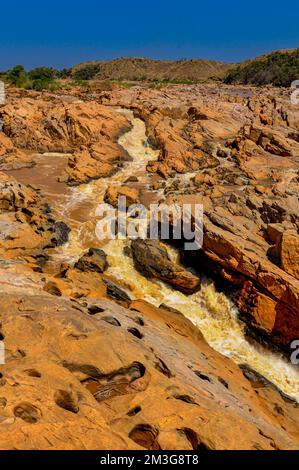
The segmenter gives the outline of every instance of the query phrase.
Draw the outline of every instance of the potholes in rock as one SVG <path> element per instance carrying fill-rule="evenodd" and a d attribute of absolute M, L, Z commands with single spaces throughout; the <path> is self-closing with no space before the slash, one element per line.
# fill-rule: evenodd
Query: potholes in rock
<path fill-rule="evenodd" d="M 128 316 L 126 316 L 135 322 L 133 323 L 135 323 L 140 326 L 145 326 L 145 323 L 143 318 L 139 316 L 134 317 Z M 134 309 L 131 308 L 130 310 L 134 312 L 136 312 L 141 313 L 138 310 Z"/>
<path fill-rule="evenodd" d="M 140 339 L 141 339 L 145 336 L 136 328 L 128 328 L 128 330 L 127 331 L 137 338 Z"/>
<path fill-rule="evenodd" d="M 189 428 L 183 428 L 178 431 L 182 434 L 185 435 L 185 436 L 190 443 L 193 449 L 193 450 L 197 450 L 198 444 L 199 444 L 199 440 L 196 432 Z"/>
<path fill-rule="evenodd" d="M 194 372 L 194 374 L 202 380 L 207 381 L 211 383 L 212 383 L 212 380 L 206 375 L 197 370 L 192 371 Z"/>
<path fill-rule="evenodd" d="M 188 395 L 174 395 L 174 398 L 178 400 L 182 401 L 188 404 L 198 405 L 198 404 L 193 398 Z"/>
<path fill-rule="evenodd" d="M 113 299 L 117 301 L 124 302 L 127 306 L 132 300 L 128 294 L 119 286 L 111 281 L 107 279 L 104 279 L 104 283 L 106 284 L 107 290 L 107 295 Z"/>
<path fill-rule="evenodd" d="M 37 267 L 41 268 L 45 267 L 45 266 L 50 259 L 50 256 L 42 252 L 38 253 L 32 257 L 35 259 Z"/>
<path fill-rule="evenodd" d="M 141 313 L 141 311 L 135 307 L 130 307 L 130 311 L 134 312 Z"/>
<path fill-rule="evenodd" d="M 60 290 L 56 285 L 54 282 L 49 282 L 44 286 L 43 290 L 48 293 L 54 296 L 62 297 L 62 292 Z"/>
<path fill-rule="evenodd" d="M 73 373 L 77 372 L 85 375 L 90 378 L 94 378 L 95 379 L 103 377 L 103 375 L 100 370 L 96 367 L 92 365 L 84 364 L 70 363 L 66 361 L 62 361 L 62 366 L 68 370 Z"/>
<path fill-rule="evenodd" d="M 127 315 L 127 319 L 128 318 L 138 325 L 141 326 L 145 326 L 145 322 L 143 318 L 142 317 L 137 315 L 135 316 L 131 316 Z M 135 308 L 130 308 L 130 311 L 136 313 L 136 314 L 140 314 L 141 312 Z"/>
<path fill-rule="evenodd" d="M 148 424 L 138 424 L 129 434 L 129 438 L 137 444 L 142 447 L 149 450 L 162 450 L 157 440 L 159 433 L 158 429 Z"/>
<path fill-rule="evenodd" d="M 219 377 L 218 376 L 218 381 L 227 389 L 229 389 L 229 385 L 223 378 Z"/>
<path fill-rule="evenodd" d="M 78 341 L 87 339 L 88 337 L 88 335 L 84 334 L 80 334 L 72 333 L 66 336 L 72 340 Z"/>
<path fill-rule="evenodd" d="M 132 417 L 135 416 L 141 412 L 142 410 L 141 406 L 137 406 L 133 408 L 127 413 L 127 417 L 128 416 Z"/>
<path fill-rule="evenodd" d="M 42 377 L 42 374 L 36 370 L 34 369 L 28 369 L 24 371 L 29 377 L 40 378 Z"/>
<path fill-rule="evenodd" d="M 113 326 L 117 327 L 121 327 L 121 323 L 114 317 L 110 316 L 104 316 L 106 317 L 101 318 L 101 320 Z"/>
<path fill-rule="evenodd" d="M 54 398 L 56 405 L 65 410 L 73 413 L 76 414 L 79 412 L 78 400 L 73 393 L 68 392 L 63 390 L 59 390 L 55 392 Z"/>
<path fill-rule="evenodd" d="M 194 450 L 198 451 L 199 449 L 200 451 L 207 450 L 213 450 L 213 449 L 199 439 L 199 437 L 195 431 L 189 428 L 184 428 L 177 430 L 185 436 L 190 443 L 193 449 Z"/>
<path fill-rule="evenodd" d="M 4 409 L 6 407 L 7 403 L 7 399 L 4 397 L 0 397 L 0 409 Z"/>
<path fill-rule="evenodd" d="M 103 308 L 96 305 L 92 305 L 88 307 L 88 313 L 91 315 L 95 315 L 99 313 L 102 313 L 106 310 L 104 309 Z"/>
<path fill-rule="evenodd" d="M 167 377 L 170 378 L 174 377 L 174 376 L 163 360 L 157 357 L 156 356 L 157 362 L 155 362 L 155 368 L 161 373 Z"/>
<path fill-rule="evenodd" d="M 137 318 L 133 318 L 133 321 L 137 324 L 141 326 L 145 326 L 145 324 L 144 320 L 140 317 L 135 317 Z"/>
<path fill-rule="evenodd" d="M 282 407 L 276 403 L 275 402 L 274 409 L 273 407 L 274 412 L 278 414 L 283 416 L 285 415 L 284 411 Z"/>
<path fill-rule="evenodd" d="M 131 366 L 123 368 L 108 374 L 101 374 L 96 377 L 89 377 L 86 379 L 80 381 L 85 386 L 98 402 L 99 402 L 118 396 L 134 393 L 145 390 L 147 388 L 149 381 L 149 377 L 145 377 L 146 371 L 144 365 L 138 362 L 134 362 Z"/>
<path fill-rule="evenodd" d="M 19 418 L 20 418 L 27 423 L 32 424 L 37 423 L 41 418 L 41 411 L 35 406 L 29 403 L 25 402 L 23 402 L 16 406 L 13 411 L 14 411 L 14 415 Z"/>
<path fill-rule="evenodd" d="M 0 341 L 4 341 L 5 337 L 3 333 L 0 331 Z"/>

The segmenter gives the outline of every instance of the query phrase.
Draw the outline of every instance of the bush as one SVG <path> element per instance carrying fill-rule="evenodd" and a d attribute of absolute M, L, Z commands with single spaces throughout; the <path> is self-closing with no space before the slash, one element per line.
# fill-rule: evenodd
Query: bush
<path fill-rule="evenodd" d="M 30 71 L 28 75 L 30 80 L 35 81 L 39 81 L 37 80 L 46 81 L 51 81 L 55 79 L 56 73 L 55 69 L 46 67 L 39 67 Z"/>
<path fill-rule="evenodd" d="M 240 65 L 230 70 L 227 74 L 224 80 L 227 84 L 235 83 L 261 85 L 272 84 L 275 86 L 282 86 L 287 87 L 291 85 L 292 81 L 299 79 L 299 49 L 289 52 L 274 52 L 263 58 L 257 59 L 250 62 L 244 66 Z"/>
<path fill-rule="evenodd" d="M 37 91 L 47 90 L 54 91 L 59 88 L 59 83 L 55 81 L 57 75 L 57 71 L 55 69 L 46 67 L 39 67 L 29 71 L 28 76 L 30 81 L 26 88 L 33 89 Z"/>
<path fill-rule="evenodd" d="M 98 64 L 88 64 L 76 70 L 73 74 L 73 78 L 76 80 L 88 80 L 92 79 L 97 75 L 100 70 L 100 65 Z"/>
<path fill-rule="evenodd" d="M 64 69 L 56 71 L 56 77 L 61 79 L 65 79 L 71 77 L 72 69 L 68 68 L 64 68 Z"/>
<path fill-rule="evenodd" d="M 26 84 L 27 80 L 27 74 L 23 66 L 21 65 L 17 65 L 6 73 L 6 77 L 7 81 L 13 85 L 18 87 L 22 87 Z"/>

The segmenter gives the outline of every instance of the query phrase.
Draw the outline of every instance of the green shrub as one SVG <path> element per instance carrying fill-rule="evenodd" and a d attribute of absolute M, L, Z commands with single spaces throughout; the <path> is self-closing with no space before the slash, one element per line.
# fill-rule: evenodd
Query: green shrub
<path fill-rule="evenodd" d="M 22 87 L 26 84 L 27 80 L 27 74 L 23 66 L 22 65 L 18 65 L 11 69 L 6 73 L 6 77 L 7 81 L 13 85 L 18 87 Z"/>
<path fill-rule="evenodd" d="M 240 65 L 235 67 L 228 72 L 224 80 L 227 84 L 235 83 L 259 85 L 273 84 L 275 86 L 281 86 L 288 87 L 294 80 L 299 79 L 299 49 L 289 52 L 274 52 L 263 58 L 254 60 L 244 66 Z"/>
<path fill-rule="evenodd" d="M 98 64 L 88 64 L 76 70 L 73 74 L 73 78 L 76 80 L 89 80 L 94 78 L 100 70 L 100 65 Z"/>
<path fill-rule="evenodd" d="M 58 81 L 53 80 L 49 80 L 38 79 L 36 80 L 30 81 L 26 87 L 28 89 L 32 89 L 36 91 L 42 91 L 44 90 L 53 92 L 59 89 L 60 85 Z"/>
<path fill-rule="evenodd" d="M 64 68 L 64 69 L 56 71 L 56 77 L 62 79 L 70 78 L 71 77 L 72 69 L 70 68 Z"/>
<path fill-rule="evenodd" d="M 47 67 L 39 67 L 35 68 L 28 73 L 28 75 L 30 82 L 27 88 L 32 89 L 39 91 L 45 90 L 54 91 L 59 88 L 59 83 L 55 79 L 57 75 L 57 71 L 55 69 Z"/>
<path fill-rule="evenodd" d="M 45 81 L 51 81 L 55 79 L 56 73 L 55 69 L 47 67 L 39 67 L 32 70 L 28 73 L 29 79 L 33 80 L 34 81 L 40 81 L 38 80 Z"/>

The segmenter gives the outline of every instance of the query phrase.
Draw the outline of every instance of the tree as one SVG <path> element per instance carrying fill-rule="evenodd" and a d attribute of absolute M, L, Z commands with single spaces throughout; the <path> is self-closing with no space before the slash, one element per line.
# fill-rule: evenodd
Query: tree
<path fill-rule="evenodd" d="M 265 56 L 237 66 L 230 70 L 227 74 L 224 80 L 227 83 L 238 83 L 259 85 L 272 84 L 276 86 L 281 86 L 288 87 L 295 80 L 299 78 L 299 49 L 288 52 L 283 52 L 279 51 L 271 53 Z"/>
<path fill-rule="evenodd" d="M 23 87 L 27 80 L 27 74 L 23 66 L 21 65 L 17 65 L 12 69 L 8 71 L 6 77 L 9 82 L 13 85 L 19 87 Z"/>
<path fill-rule="evenodd" d="M 55 80 L 56 73 L 55 69 L 47 67 L 39 67 L 30 71 L 28 75 L 30 80 L 31 80 L 31 85 L 30 87 L 37 91 L 41 91 L 45 89 L 49 89 L 52 84 L 54 83 L 54 78 Z"/>
<path fill-rule="evenodd" d="M 56 73 L 55 69 L 47 67 L 39 67 L 30 71 L 28 75 L 31 80 L 52 81 L 55 77 Z"/>
<path fill-rule="evenodd" d="M 72 69 L 70 68 L 65 68 L 61 70 L 57 70 L 56 74 L 57 78 L 65 79 L 71 77 Z"/>
<path fill-rule="evenodd" d="M 100 69 L 100 64 L 87 64 L 83 66 L 74 71 L 73 76 L 75 80 L 89 80 L 95 78 L 95 76 L 99 73 Z"/>

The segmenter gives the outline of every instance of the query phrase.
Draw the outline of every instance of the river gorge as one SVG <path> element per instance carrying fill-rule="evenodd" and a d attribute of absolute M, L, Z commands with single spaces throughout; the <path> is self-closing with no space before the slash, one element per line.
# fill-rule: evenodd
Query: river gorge
<path fill-rule="evenodd" d="M 41 133 L 44 140 L 24 152 L 24 142 L 20 147 L 24 163 L 20 165 L 8 157 L 2 168 L 5 191 L 13 191 L 15 225 L 23 224 L 24 236 L 33 243 L 29 248 L 17 244 L 20 234 L 9 234 L 2 244 L 7 253 L 4 271 L 18 277 L 14 298 L 7 292 L 7 305 L 34 316 L 36 323 L 25 342 L 41 359 L 39 366 L 49 385 L 65 392 L 45 392 L 49 416 L 56 412 L 51 403 L 55 403 L 75 427 L 75 415 L 83 427 L 91 420 L 90 436 L 92 443 L 96 435 L 96 423 L 101 422 L 103 442 L 125 448 L 146 442 L 147 448 L 198 445 L 201 441 L 210 448 L 236 445 L 235 435 L 239 420 L 248 423 L 248 432 L 242 445 L 292 447 L 298 433 L 291 417 L 299 399 L 299 372 L 286 353 L 286 346 L 293 337 L 268 315 L 262 316 L 263 302 L 268 302 L 268 312 L 272 312 L 272 303 L 278 306 L 281 286 L 291 293 L 295 282 L 268 260 L 255 273 L 256 259 L 269 248 L 269 238 L 263 238 L 262 233 L 273 221 L 274 206 L 267 210 L 258 205 L 261 197 L 270 206 L 272 181 L 267 173 L 272 154 L 268 152 L 263 163 L 254 155 L 240 163 L 228 136 L 236 136 L 242 120 L 253 122 L 254 113 L 241 92 L 231 107 L 224 88 L 222 96 L 223 117 L 217 118 L 206 93 L 186 85 L 186 89 L 170 88 L 165 96 L 159 91 L 116 91 L 91 104 L 83 98 L 49 97 L 46 105 L 52 114 Z M 160 276 L 148 276 L 137 267 L 130 239 L 100 240 L 96 237 L 97 206 L 105 201 L 113 204 L 119 195 L 126 195 L 132 203 L 173 202 L 187 203 L 196 200 L 203 204 L 207 218 L 204 265 L 196 272 L 182 267 L 180 249 L 160 242 L 158 249 L 177 278 L 201 275 L 201 288 L 189 293 L 173 287 Z M 43 423 L 38 397 L 28 408 L 29 384 L 21 378 L 22 363 L 28 361 L 27 370 L 35 370 L 33 355 L 24 348 L 12 346 L 25 320 L 21 314 L 7 347 L 8 378 L 3 390 L 11 383 L 24 383 L 28 414 L 44 427 L 46 435 L 61 439 L 61 430 L 52 430 L 49 418 Z M 215 438 L 212 431 L 200 433 L 195 422 L 205 421 L 210 412 L 217 423 L 222 410 L 229 414 L 222 422 L 234 422 L 227 442 Z M 176 432 L 178 424 L 172 425 L 171 400 L 180 400 L 183 424 L 180 429 L 196 427 L 196 444 L 185 431 Z M 151 423 L 147 429 L 139 427 L 138 410 L 132 427 L 126 415 L 131 409 L 144 408 L 138 395 L 149 405 L 141 422 Z M 38 97 L 28 97 L 24 104 L 28 116 L 33 119 L 45 105 Z M 20 126 L 8 109 L 15 106 L 13 98 L 4 117 L 4 129 L 13 141 L 13 126 Z M 285 177 L 291 182 L 298 156 L 280 162 Z M 0 427 L 9 423 L 8 442 L 12 442 L 19 422 L 10 420 L 10 411 L 0 421 Z M 165 417 L 156 417 L 154 400 L 165 395 Z M 55 107 L 66 107 L 65 129 L 55 122 Z M 68 338 L 69 345 L 52 344 L 50 328 Z M 24 352 L 18 379 L 12 366 L 20 350 Z M 203 409 L 194 422 L 183 407 L 199 408 L 198 401 Z M 23 137 L 27 146 L 39 138 L 28 129 Z M 73 447 L 73 433 L 62 439 L 61 448 Z M 215 280 L 222 277 L 232 285 L 221 288 Z M 64 371 L 55 386 L 55 366 Z M 149 93 L 152 103 L 159 102 L 158 111 L 148 107 Z M 34 434 L 29 438 L 42 447 L 41 438 Z M 122 156 L 113 170 L 114 156 L 118 151 Z M 69 144 L 77 138 L 81 142 L 74 151 Z M 196 101 L 198 109 L 189 106 L 190 96 Z M 201 380 L 201 386 L 194 384 L 191 373 Z M 255 334 L 251 336 L 247 326 L 253 322 Z M 9 310 L 2 324 L 11 324 Z M 142 363 L 143 373 L 136 372 L 137 363 Z M 245 314 L 249 304 L 254 319 Z M 80 437 L 82 446 L 89 446 L 88 440 Z M 271 338 L 275 323 L 280 331 Z M 222 123 L 230 112 L 230 125 Z M 35 343 L 40 335 L 45 336 L 42 344 Z M 286 198 L 292 202 L 292 185 Z M 16 196 L 15 191 L 24 192 L 24 197 Z M 280 424 L 289 430 L 284 436 Z M 276 195 L 281 187 L 278 176 Z M 288 306 L 295 305 L 295 294 Z M 253 290 L 259 300 L 252 301 Z M 163 379 L 156 378 L 157 369 Z M 273 279 L 273 288 L 266 279 Z M 178 152 L 185 146 L 184 155 Z M 280 171 L 276 160 L 276 174 Z M 275 411 L 269 411 L 269 402 Z"/>

